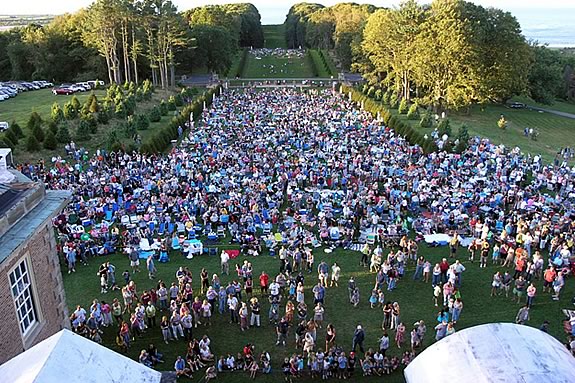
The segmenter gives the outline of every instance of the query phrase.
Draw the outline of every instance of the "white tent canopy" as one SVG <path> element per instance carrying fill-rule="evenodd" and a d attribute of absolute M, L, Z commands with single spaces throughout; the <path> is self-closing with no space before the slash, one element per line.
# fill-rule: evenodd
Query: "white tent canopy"
<path fill-rule="evenodd" d="M 408 365 L 404 373 L 407 383 L 422 383 L 469 382 L 478 383 L 489 382 L 522 383 L 562 382 L 571 383 L 575 381 L 575 359 L 565 347 L 558 340 L 536 328 L 508 323 L 493 323 L 468 328 L 457 332 L 428 347 Z"/>
<path fill-rule="evenodd" d="M 119 383 L 133 382 L 146 383 L 158 383 L 161 379 L 160 373 L 72 332 L 68 330 L 62 330 L 0 366 L 0 381 L 15 383 L 52 383 L 71 382 L 94 383 L 108 382 Z"/>

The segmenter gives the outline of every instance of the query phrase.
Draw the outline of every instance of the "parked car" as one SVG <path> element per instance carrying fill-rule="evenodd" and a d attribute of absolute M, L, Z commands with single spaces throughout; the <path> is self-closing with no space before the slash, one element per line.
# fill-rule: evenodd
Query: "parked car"
<path fill-rule="evenodd" d="M 9 88 L 0 88 L 0 93 L 1 93 L 8 96 L 9 97 L 14 97 L 18 94 L 15 91 Z"/>
<path fill-rule="evenodd" d="M 72 89 L 68 87 L 62 86 L 55 88 L 51 92 L 55 95 L 70 95 L 76 92 Z"/>
<path fill-rule="evenodd" d="M 526 108 L 526 104 L 525 103 L 517 102 L 513 102 L 509 104 L 509 107 L 515 109 L 522 109 Z"/>
<path fill-rule="evenodd" d="M 85 82 L 91 86 L 91 89 L 95 89 L 97 87 L 104 87 L 105 85 L 104 81 L 98 80 L 91 80 L 89 81 Z"/>
<path fill-rule="evenodd" d="M 4 131 L 9 129 L 9 123 L 7 122 L 0 122 L 0 131 Z"/>
<path fill-rule="evenodd" d="M 9 96 L 8 96 L 4 94 L 0 94 L 0 101 L 3 101 L 9 99 Z"/>
<path fill-rule="evenodd" d="M 87 92 L 87 90 L 91 90 L 92 88 L 92 86 L 87 82 L 79 82 L 75 84 L 77 85 L 84 88 Z"/>
<path fill-rule="evenodd" d="M 28 88 L 28 90 L 37 90 L 41 88 L 39 86 L 34 84 L 30 82 L 22 82 L 21 84 Z"/>

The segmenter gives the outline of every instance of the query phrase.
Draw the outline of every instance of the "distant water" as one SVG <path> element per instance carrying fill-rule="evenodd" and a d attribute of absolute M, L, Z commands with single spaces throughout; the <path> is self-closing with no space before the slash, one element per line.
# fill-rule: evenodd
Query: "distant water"
<path fill-rule="evenodd" d="M 523 33 L 527 39 L 537 40 L 541 43 L 545 43 L 552 47 L 575 47 L 575 1 L 573 6 L 563 9 L 558 8 L 554 9 L 547 9 L 525 8 L 520 9 L 512 8 L 507 8 L 503 5 L 506 3 L 502 1 L 498 7 L 510 12 L 517 18 L 522 27 Z M 284 2 L 280 2 L 256 1 L 255 3 L 259 10 L 262 17 L 262 23 L 267 24 L 280 24 L 284 22 L 289 9 Z M 371 1 L 374 4 L 381 6 L 378 1 Z M 370 2 L 368 1 L 357 1 L 361 3 Z"/>
<path fill-rule="evenodd" d="M 528 39 L 537 40 L 541 43 L 545 43 L 552 47 L 575 47 L 575 8 L 567 9 L 513 9 L 509 10 L 519 21 L 523 29 L 523 33 Z"/>

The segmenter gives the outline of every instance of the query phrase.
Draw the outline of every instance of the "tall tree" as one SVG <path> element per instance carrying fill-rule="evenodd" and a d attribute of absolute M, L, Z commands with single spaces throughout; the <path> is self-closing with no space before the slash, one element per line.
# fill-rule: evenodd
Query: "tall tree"
<path fill-rule="evenodd" d="M 94 46 L 105 59 L 108 70 L 109 82 L 122 83 L 122 77 L 119 57 L 118 52 L 118 31 L 121 21 L 121 16 L 122 9 L 120 0 L 96 0 L 88 9 L 83 25 L 84 29 L 82 35 L 85 42 L 88 45 Z"/>
<path fill-rule="evenodd" d="M 385 86 L 389 87 L 409 101 L 411 94 L 411 83 L 415 64 L 413 58 L 416 53 L 416 41 L 421 31 L 425 16 L 423 8 L 414 0 L 409 0 L 401 3 L 398 9 L 385 9 L 379 10 L 370 16 L 364 31 L 364 37 L 362 43 L 362 50 L 374 66 Z"/>

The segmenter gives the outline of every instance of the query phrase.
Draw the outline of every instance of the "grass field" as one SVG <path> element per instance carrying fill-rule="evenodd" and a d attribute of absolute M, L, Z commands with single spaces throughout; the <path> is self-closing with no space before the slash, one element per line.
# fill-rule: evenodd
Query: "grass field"
<path fill-rule="evenodd" d="M 264 56 L 257 60 L 256 56 L 250 53 L 247 60 L 244 75 L 245 78 L 304 78 L 313 77 L 313 70 L 311 66 L 311 62 L 305 57 L 293 57 L 289 58 L 272 56 Z"/>
<path fill-rule="evenodd" d="M 262 26 L 264 34 L 264 48 L 287 48 L 287 44 L 285 34 L 285 24 L 278 24 L 276 25 L 264 25 Z"/>
<path fill-rule="evenodd" d="M 456 135 L 460 126 L 464 124 L 468 127 L 470 135 L 475 135 L 487 138 L 498 144 L 503 144 L 509 148 L 520 147 L 523 152 L 533 154 L 540 154 L 546 163 L 552 162 L 557 152 L 563 147 L 572 146 L 575 138 L 575 120 L 551 114 L 524 109 L 513 109 L 500 105 L 489 105 L 483 110 L 478 106 L 472 107 L 469 113 L 461 111 L 448 113 L 452 134 Z M 523 132 L 526 127 L 539 130 L 539 135 L 536 141 L 524 136 Z M 498 127 L 497 122 L 502 114 L 509 123 L 505 131 Z M 431 130 L 419 128 L 419 121 L 410 121 L 414 127 L 425 133 L 431 134 Z M 392 113 L 397 115 L 397 111 L 393 109 Z"/>
<path fill-rule="evenodd" d="M 29 132 L 26 125 L 31 113 L 35 111 L 47 122 L 50 118 L 51 108 L 54 102 L 58 102 L 61 107 L 74 96 L 52 95 L 50 88 L 36 91 L 20 93 L 17 97 L 0 103 L 0 121 L 17 122 L 27 136 Z M 65 155 L 62 143 L 56 151 L 51 151 L 43 149 L 37 152 L 32 153 L 25 151 L 25 144 L 26 138 L 20 140 L 19 144 L 14 153 L 15 161 L 19 163 L 24 162 L 32 162 L 42 159 L 48 160 L 55 155 Z M 99 125 L 98 130 L 89 141 L 78 143 L 91 152 L 105 147 L 108 132 L 118 126 L 122 121 L 113 118 L 107 125 Z M 138 103 L 135 114 L 146 112 L 159 103 L 163 99 L 167 100 L 172 93 L 158 90 L 153 95 L 151 101 Z M 149 129 L 138 131 L 144 141 L 157 128 L 170 121 L 171 113 L 166 116 L 159 122 L 150 124 Z M 77 99 L 82 103 L 89 97 L 90 91 L 76 94 Z M 68 122 L 70 133 L 73 139 L 76 125 L 78 120 Z M 95 93 L 101 102 L 107 93 L 103 90 L 96 90 Z M 133 142 L 131 138 L 120 136 L 124 143 Z"/>
<path fill-rule="evenodd" d="M 322 259 L 330 265 L 336 262 L 343 268 L 340 286 L 327 289 L 324 329 L 318 330 L 318 347 L 323 348 L 322 343 L 325 338 L 325 324 L 333 323 L 337 331 L 337 344 L 349 351 L 355 326 L 361 323 L 366 330 L 366 348 L 378 348 L 378 338 L 382 335 L 381 324 L 383 316 L 380 308 L 371 309 L 367 300 L 374 283 L 375 276 L 359 265 L 360 253 L 340 250 L 326 255 L 322 249 L 316 249 L 316 268 Z M 262 307 L 262 328 L 251 328 L 245 333 L 240 331 L 239 326 L 230 324 L 228 315 L 215 314 L 210 327 L 199 326 L 192 334 L 195 338 L 207 334 L 212 340 L 212 351 L 217 356 L 239 352 L 246 343 L 250 342 L 256 345 L 256 355 L 265 350 L 272 355 L 273 374 L 266 376 L 260 375 L 257 380 L 264 382 L 276 382 L 282 378 L 279 366 L 283 357 L 296 353 L 293 328 L 289 332 L 288 346 L 284 348 L 275 346 L 274 327 L 266 322 L 269 306 L 264 299 Z M 457 331 L 475 325 L 493 322 L 513 322 L 520 305 L 503 296 L 490 298 L 490 284 L 493 273 L 502 267 L 490 265 L 485 269 L 479 269 L 479 265 L 467 262 L 466 251 L 460 248 L 458 256 L 467 268 L 464 274 L 461 292 L 464 305 L 461 318 L 456 327 Z M 434 330 L 438 308 L 432 304 L 432 289 L 430 284 L 412 280 L 413 267 L 409 267 L 395 292 L 386 292 L 386 300 L 399 302 L 401 309 L 401 317 L 407 328 L 404 350 L 409 346 L 409 336 L 413 323 L 421 319 L 425 320 L 428 330 L 425 341 L 426 346 L 434 342 Z M 96 273 L 101 263 L 110 260 L 116 267 L 116 278 L 120 282 L 122 272 L 128 268 L 127 258 L 120 254 L 91 260 L 89 266 L 78 266 L 78 271 L 70 275 L 64 273 L 64 281 L 68 305 L 72 311 L 78 303 L 88 308 L 94 298 L 108 302 L 121 297 L 118 292 L 100 294 L 99 283 Z M 572 307 L 571 300 L 575 291 L 575 284 L 568 280 L 560 302 L 552 301 L 549 295 L 541 293 L 542 283 L 537 281 L 538 294 L 531 312 L 530 326 L 539 327 L 544 320 L 550 320 L 550 334 L 564 341 L 561 309 Z M 194 275 L 193 289 L 199 294 L 199 271 L 205 267 L 209 274 L 219 273 L 219 257 L 200 256 L 188 261 L 177 254 L 171 254 L 171 263 L 157 264 L 158 272 L 157 278 L 169 283 L 175 280 L 175 272 L 179 266 L 188 266 Z M 154 327 L 134 342 L 127 355 L 133 359 L 137 359 L 138 352 L 152 342 L 164 353 L 166 361 L 159 369 L 170 370 L 177 355 L 185 355 L 186 345 L 183 340 L 173 341 L 167 346 L 163 343 L 159 329 Z M 274 277 L 279 267 L 279 260 L 264 254 L 256 258 L 248 258 L 254 267 L 254 276 L 258 276 L 263 270 Z M 351 276 L 355 277 L 361 292 L 361 304 L 355 308 L 348 304 L 347 282 Z M 448 255 L 448 248 L 429 248 L 421 243 L 419 253 L 434 263 Z M 317 281 L 317 272 L 310 274 L 305 273 L 305 298 L 308 308 L 312 307 L 313 299 L 311 288 Z M 133 276 L 139 291 L 157 286 L 157 280 L 150 281 L 144 271 Z M 248 382 L 247 373 L 236 372 L 219 375 L 218 382 Z M 114 339 L 116 327 L 104 329 L 104 342 L 109 348 L 116 349 Z M 402 371 L 398 371 L 383 380 L 389 382 L 404 382 Z M 363 378 L 357 369 L 354 381 L 375 381 L 376 378 Z M 399 355 L 401 351 L 393 344 L 388 354 Z M 220 276 L 223 285 L 235 277 Z M 199 381 L 200 375 L 195 373 L 193 382 Z M 246 258 L 241 256 L 235 261 L 241 263 Z M 283 315 L 285 301 L 282 301 L 281 311 Z M 389 337 L 393 340 L 395 332 L 391 331 Z M 309 377 L 297 381 L 310 382 Z M 217 246 L 221 252 L 224 245 Z M 235 264 L 230 261 L 230 270 Z"/>
<path fill-rule="evenodd" d="M 563 101 L 564 100 L 556 100 L 550 105 L 543 104 L 536 102 L 529 97 L 521 96 L 517 96 L 512 99 L 512 101 L 522 102 L 528 105 L 545 109 L 554 110 L 567 113 L 575 114 L 575 103 Z"/>

